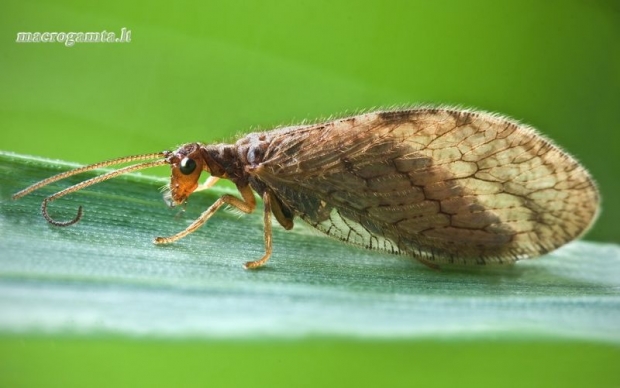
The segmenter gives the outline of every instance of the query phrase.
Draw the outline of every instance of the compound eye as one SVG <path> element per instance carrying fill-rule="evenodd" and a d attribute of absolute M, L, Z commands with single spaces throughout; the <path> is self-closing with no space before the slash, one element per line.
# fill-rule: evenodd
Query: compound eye
<path fill-rule="evenodd" d="M 197 166 L 196 163 L 193 159 L 189 158 L 185 157 L 187 158 L 182 159 L 180 163 L 180 169 L 181 173 L 185 175 L 189 175 L 194 172 Z"/>

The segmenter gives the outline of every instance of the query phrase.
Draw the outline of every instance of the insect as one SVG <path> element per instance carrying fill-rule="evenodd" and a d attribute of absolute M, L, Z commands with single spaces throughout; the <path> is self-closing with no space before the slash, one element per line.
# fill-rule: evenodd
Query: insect
<path fill-rule="evenodd" d="M 171 206 L 184 204 L 199 185 L 199 177 L 203 171 L 211 175 L 199 189 L 209 188 L 221 178 L 232 180 L 241 196 L 223 195 L 184 230 L 172 236 L 155 238 L 154 244 L 171 244 L 198 229 L 224 204 L 250 214 L 256 209 L 255 191 L 264 201 L 264 234 L 265 254 L 257 260 L 245 263 L 245 268 L 252 269 L 265 265 L 272 253 L 272 216 L 286 230 L 293 228 L 295 218 L 299 217 L 323 233 L 354 245 L 410 256 L 434 268 L 444 264 L 503 264 L 544 254 L 580 236 L 593 224 L 599 210 L 599 193 L 589 173 L 572 157 L 530 127 L 494 114 L 479 111 L 421 107 L 412 109 L 373 112 L 321 123 L 283 128 L 245 135 L 234 144 L 185 144 L 176 150 L 114 159 L 64 172 L 39 182 L 15 194 L 15 200 L 50 183 L 90 170 L 128 162 L 151 160 L 106 173 L 70 187 L 48 197 L 42 203 L 42 215 L 51 224 L 64 227 L 78 222 L 83 214 L 81 205 L 74 219 L 61 222 L 50 218 L 47 209 L 49 202 L 89 186 L 131 171 L 168 164 L 171 170 L 168 198 Z"/>

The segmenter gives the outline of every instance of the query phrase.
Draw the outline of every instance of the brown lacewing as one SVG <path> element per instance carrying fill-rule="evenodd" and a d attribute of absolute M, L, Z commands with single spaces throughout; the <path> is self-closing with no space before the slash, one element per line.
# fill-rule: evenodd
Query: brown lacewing
<path fill-rule="evenodd" d="M 434 268 L 444 264 L 501 264 L 542 255 L 580 236 L 593 224 L 599 210 L 599 193 L 590 175 L 575 159 L 531 128 L 499 115 L 476 111 L 444 108 L 416 108 L 406 110 L 378 111 L 321 123 L 283 128 L 245 135 L 234 144 L 187 144 L 174 151 L 124 157 L 68 171 L 41 181 L 15 194 L 15 200 L 50 183 L 93 169 L 135 161 L 152 160 L 109 172 L 70 187 L 46 198 L 42 204 L 43 217 L 53 225 L 68 226 L 79 221 L 83 214 L 80 206 L 76 218 L 65 222 L 56 221 L 48 215 L 47 204 L 65 195 L 128 172 L 168 164 L 171 168 L 169 199 L 171 206 L 184 204 L 195 189 L 210 187 L 220 178 L 230 179 L 236 186 L 241 196 L 223 195 L 184 230 L 172 236 L 155 238 L 155 244 L 170 244 L 199 229 L 224 203 L 249 214 L 256 208 L 255 191 L 264 201 L 264 229 L 265 255 L 244 265 L 247 269 L 263 266 L 272 254 L 271 216 L 287 230 L 293 227 L 295 217 L 299 217 L 323 233 L 354 245 L 410 256 Z M 211 175 L 201 187 L 198 182 L 203 170 Z"/>

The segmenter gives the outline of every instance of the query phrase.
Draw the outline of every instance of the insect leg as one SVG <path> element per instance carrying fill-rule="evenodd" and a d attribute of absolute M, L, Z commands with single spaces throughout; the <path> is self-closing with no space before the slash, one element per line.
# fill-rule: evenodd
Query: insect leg
<path fill-rule="evenodd" d="M 280 201 L 273 192 L 269 191 L 270 203 L 272 210 L 273 214 L 278 222 L 287 230 L 291 230 L 294 226 L 293 217 L 289 209 L 285 213 L 284 206 Z"/>
<path fill-rule="evenodd" d="M 193 192 L 196 192 L 206 190 L 213 186 L 220 178 L 219 177 L 211 176 L 206 180 L 206 182 L 198 186 Z"/>
<path fill-rule="evenodd" d="M 247 262 L 243 265 L 245 269 L 255 269 L 260 267 L 264 265 L 269 259 L 272 253 L 272 242 L 271 207 L 271 201 L 269 192 L 265 191 L 263 195 L 264 207 L 264 230 L 265 252 L 264 256 L 258 260 Z"/>
<path fill-rule="evenodd" d="M 190 225 L 184 230 L 174 235 L 167 237 L 157 237 L 153 240 L 155 244 L 170 244 L 192 233 L 203 225 L 219 208 L 225 204 L 231 205 L 245 213 L 252 213 L 256 207 L 256 203 L 252 192 L 248 185 L 242 188 L 238 188 L 243 198 L 242 200 L 231 195 L 223 195 L 205 211 Z"/>

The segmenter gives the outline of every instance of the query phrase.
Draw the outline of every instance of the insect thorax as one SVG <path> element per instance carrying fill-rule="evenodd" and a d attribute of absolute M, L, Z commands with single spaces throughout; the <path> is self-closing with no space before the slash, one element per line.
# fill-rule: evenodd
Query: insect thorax
<path fill-rule="evenodd" d="M 254 182 L 248 171 L 256 167 L 261 163 L 270 144 L 268 137 L 262 133 L 252 133 L 240 139 L 234 144 L 202 145 L 202 152 L 206 162 L 212 175 L 229 179 L 238 185 L 243 186 Z M 265 189 L 259 185 L 252 184 L 253 188 L 261 194 Z"/>

